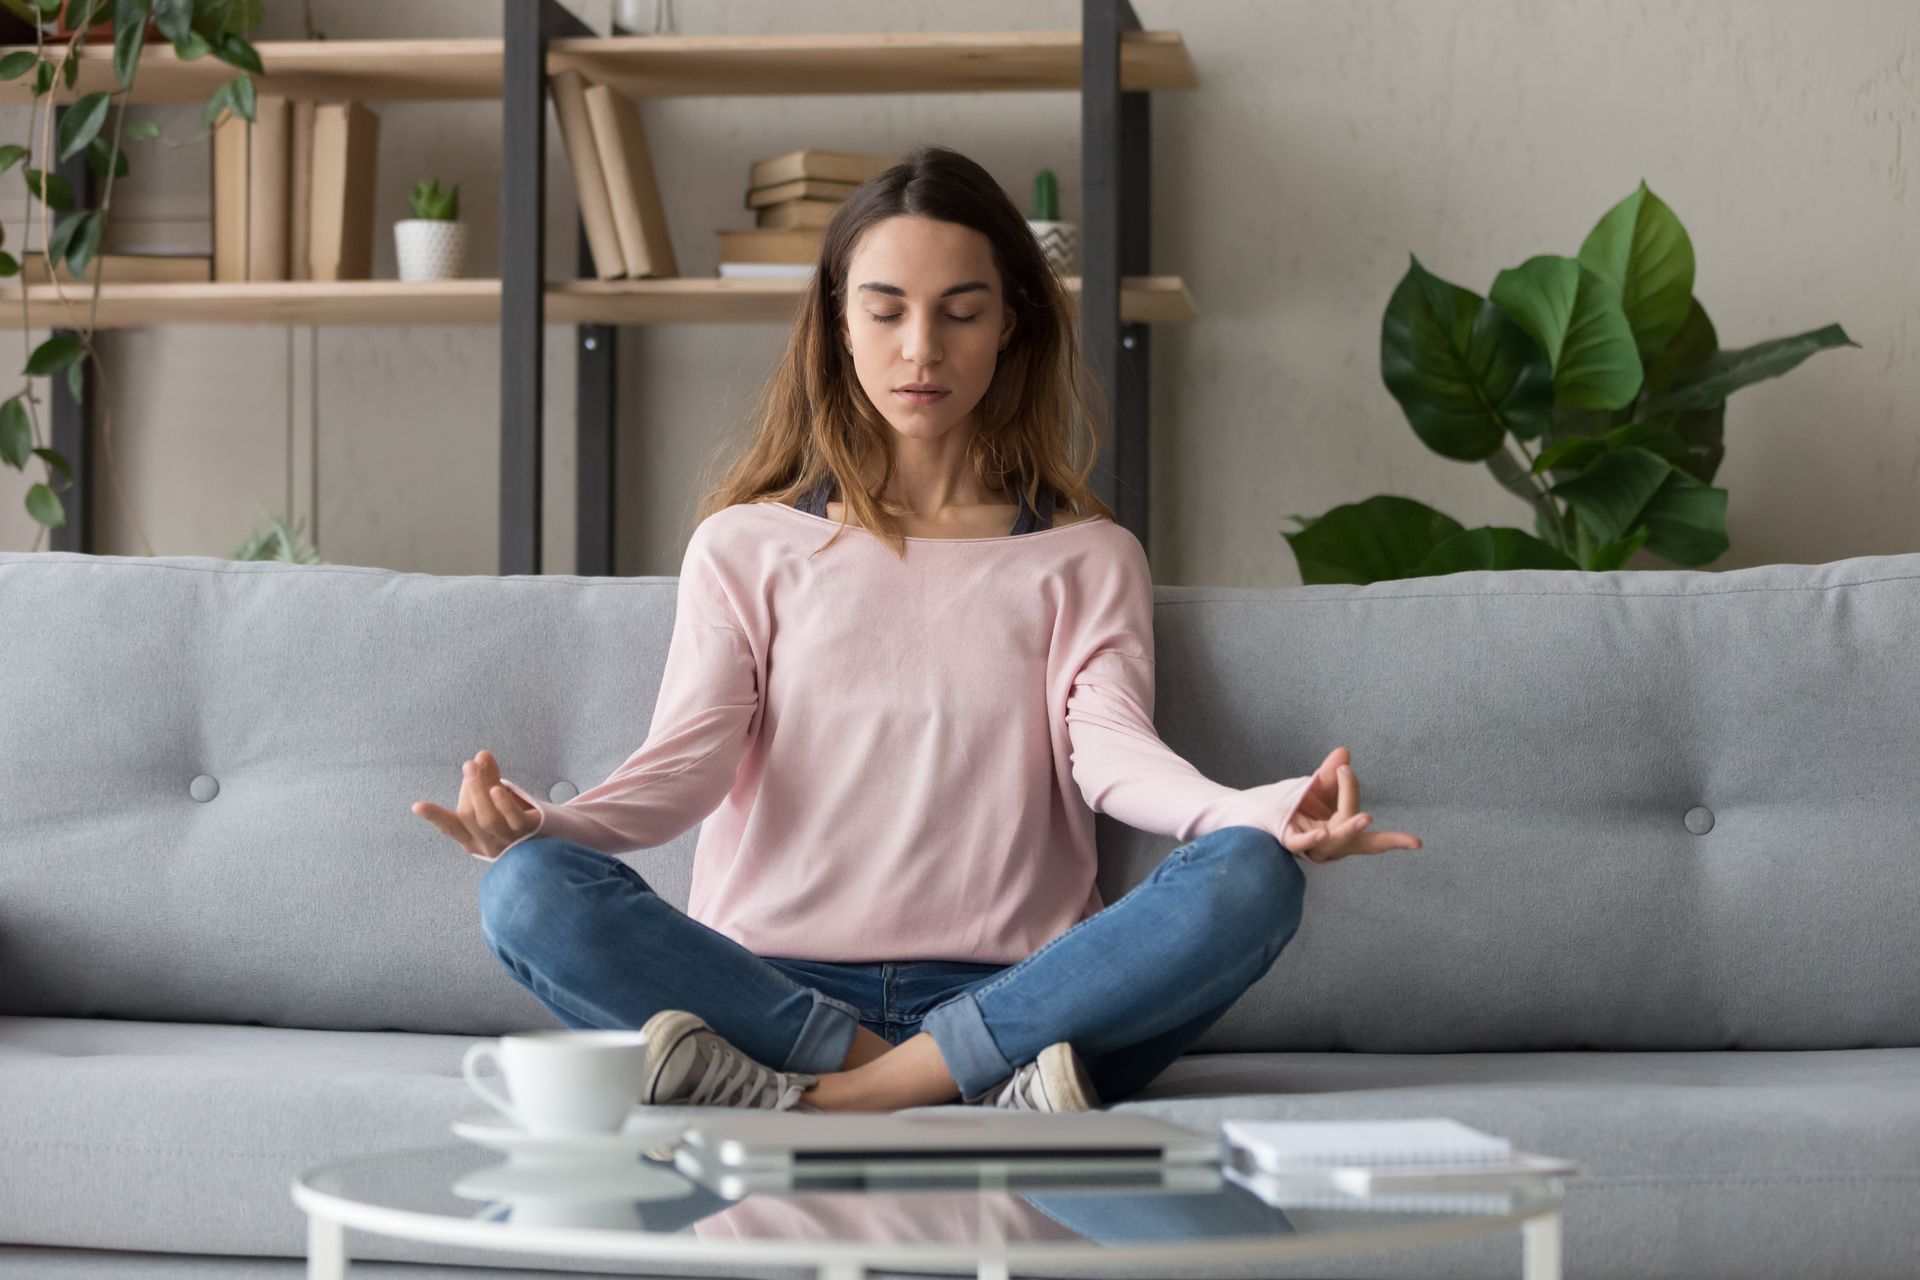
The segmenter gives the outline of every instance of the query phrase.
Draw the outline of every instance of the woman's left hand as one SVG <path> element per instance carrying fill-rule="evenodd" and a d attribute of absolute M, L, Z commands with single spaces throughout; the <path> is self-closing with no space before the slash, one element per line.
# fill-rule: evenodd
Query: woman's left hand
<path fill-rule="evenodd" d="M 1319 767 L 1306 794 L 1288 822 L 1283 846 L 1315 863 L 1326 863 L 1356 854 L 1372 854 L 1397 849 L 1421 849 L 1420 839 L 1406 833 L 1368 831 L 1371 816 L 1358 810 L 1357 783 L 1346 747 L 1336 747 Z"/>

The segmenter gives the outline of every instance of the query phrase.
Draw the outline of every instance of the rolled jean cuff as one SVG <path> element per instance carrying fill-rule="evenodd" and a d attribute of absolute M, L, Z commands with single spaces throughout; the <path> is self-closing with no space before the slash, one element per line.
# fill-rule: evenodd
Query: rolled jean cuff
<path fill-rule="evenodd" d="M 859 1026 L 859 1015 L 857 1009 L 810 988 L 813 1003 L 799 1036 L 780 1070 L 817 1075 L 840 1070 Z"/>
<path fill-rule="evenodd" d="M 921 1029 L 932 1036 L 949 1072 L 959 1087 L 963 1101 L 970 1102 L 1013 1075 L 1014 1067 L 1004 1055 L 989 1031 L 973 993 L 968 991 L 928 1012 L 922 1020 Z"/>

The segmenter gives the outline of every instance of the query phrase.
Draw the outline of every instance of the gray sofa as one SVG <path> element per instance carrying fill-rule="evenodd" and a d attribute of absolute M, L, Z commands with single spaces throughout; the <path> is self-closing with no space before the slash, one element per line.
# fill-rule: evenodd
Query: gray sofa
<path fill-rule="evenodd" d="M 1275 967 L 1190 1054 L 1124 1107 L 1209 1129 L 1222 1117 L 1454 1117 L 1590 1168 L 1568 1196 L 1568 1277 L 1909 1280 L 1920 1266 L 1920 554 L 1730 571 L 1470 573 L 1357 587 L 1157 588 L 1158 722 L 1165 740 L 1213 778 L 1242 786 L 1298 775 L 1345 743 L 1378 826 L 1417 833 L 1425 849 L 1311 867 L 1303 927 Z M 603 779 L 649 722 L 674 610 L 674 578 L 457 577 L 225 560 L 2 553 L 0 575 L 0 1275 L 296 1277 L 306 1240 L 288 1185 L 304 1167 L 353 1153 L 450 1141 L 449 1121 L 482 1111 L 459 1078 L 461 1052 L 477 1037 L 557 1024 L 490 956 L 478 930 L 475 888 L 486 869 L 409 812 L 415 799 L 453 800 L 460 761 L 484 745 L 520 783 L 561 800 Z M 1518 1276 L 1518 1235 L 1407 1254 L 1368 1254 L 1272 1276 Z M 348 1234 L 356 1276 L 464 1274 L 454 1264 L 513 1259 Z M 1117 898 L 1173 847 L 1101 817 L 1102 889 Z M 692 834 L 629 859 L 684 906 Z"/>

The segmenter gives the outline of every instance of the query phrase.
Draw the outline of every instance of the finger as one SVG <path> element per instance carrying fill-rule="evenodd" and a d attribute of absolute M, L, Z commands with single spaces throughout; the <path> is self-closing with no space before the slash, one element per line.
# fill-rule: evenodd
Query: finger
<path fill-rule="evenodd" d="M 508 829 L 497 808 L 485 779 L 485 768 L 477 763 L 471 763 L 469 767 L 473 780 L 473 801 L 476 818 L 484 832 L 495 835 L 505 833 Z"/>
<path fill-rule="evenodd" d="M 1352 816 L 1357 807 L 1357 784 L 1350 767 L 1342 763 L 1339 767 L 1339 795 L 1338 814 L 1343 818 Z"/>
<path fill-rule="evenodd" d="M 467 828 L 458 816 L 440 806 L 427 802 L 419 802 L 412 806 L 412 811 L 427 821 L 443 834 L 453 839 L 470 853 L 477 852 L 472 846 Z"/>
<path fill-rule="evenodd" d="M 1393 832 L 1369 832 L 1354 842 L 1353 852 L 1371 854 L 1399 850 L 1416 850 L 1422 847 L 1419 839 L 1405 833 Z"/>
<path fill-rule="evenodd" d="M 491 790 L 496 806 L 510 829 L 516 834 L 529 830 L 537 824 L 537 815 L 525 809 L 504 785 L 495 785 Z"/>

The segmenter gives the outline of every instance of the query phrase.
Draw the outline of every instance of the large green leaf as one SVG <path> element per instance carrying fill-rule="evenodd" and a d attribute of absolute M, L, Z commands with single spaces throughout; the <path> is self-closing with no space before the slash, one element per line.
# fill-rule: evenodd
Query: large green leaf
<path fill-rule="evenodd" d="M 1823 328 L 1730 351 L 1719 351 L 1698 365 L 1694 371 L 1664 392 L 1649 398 L 1646 408 L 1651 412 L 1704 409 L 1723 402 L 1729 394 L 1751 384 L 1786 373 L 1816 351 L 1842 346 L 1859 347 L 1837 323 Z"/>
<path fill-rule="evenodd" d="M 1589 555 L 1585 568 L 1594 572 L 1604 572 L 1622 569 L 1634 552 L 1647 541 L 1649 534 L 1648 526 L 1641 524 L 1628 536 L 1598 546 Z"/>
<path fill-rule="evenodd" d="M 1508 430 L 1525 439 L 1538 434 L 1551 401 L 1547 368 L 1538 349 L 1506 315 L 1478 295 L 1429 274 L 1415 258 L 1396 288 L 1382 320 L 1380 356 L 1382 377 L 1423 444 L 1442 456 L 1463 462 L 1485 459 L 1501 448 Z"/>
<path fill-rule="evenodd" d="M 1554 255 L 1540 255 L 1499 273 L 1488 296 L 1546 352 L 1552 374 L 1555 401 L 1567 407 L 1612 410 L 1628 404 L 1640 388 L 1643 375 L 1634 335 L 1621 308 L 1617 289 L 1575 259 Z"/>
<path fill-rule="evenodd" d="M 1678 564 L 1695 567 L 1707 564 L 1725 552 L 1729 544 L 1725 524 L 1728 491 L 1703 484 L 1684 471 L 1673 469 L 1642 513 L 1651 534 L 1647 544 L 1650 551 Z"/>
<path fill-rule="evenodd" d="M 1666 348 L 1682 328 L 1689 312 L 1695 269 L 1694 251 L 1687 233 L 1674 212 L 1648 189 L 1643 179 L 1636 191 L 1615 205 L 1589 233 L 1578 254 L 1579 261 L 1612 286 L 1635 339 L 1639 357 L 1644 363 Z"/>
<path fill-rule="evenodd" d="M 1303 583 L 1362 583 L 1406 577 L 1426 559 L 1435 547 L 1463 530 L 1458 521 L 1415 500 L 1380 494 L 1364 501 L 1332 508 L 1299 532 L 1282 531 L 1295 555 Z"/>
<path fill-rule="evenodd" d="M 1519 529 L 1483 526 L 1461 532 L 1437 546 L 1421 564 L 1404 576 L 1408 578 L 1477 570 L 1512 570 L 1535 569 L 1577 570 L 1581 567 L 1557 549 Z"/>
<path fill-rule="evenodd" d="M 1629 446 L 1604 453 L 1577 476 L 1553 486 L 1552 492 L 1567 502 L 1596 541 L 1603 544 L 1623 537 L 1638 521 L 1642 510 L 1674 467 L 1659 455 L 1643 448 Z"/>
<path fill-rule="evenodd" d="M 1646 363 L 1643 393 L 1649 398 L 1667 390 L 1682 378 L 1693 373 L 1718 350 L 1717 333 L 1704 308 L 1697 299 L 1690 299 L 1685 321 L 1667 346 Z"/>

